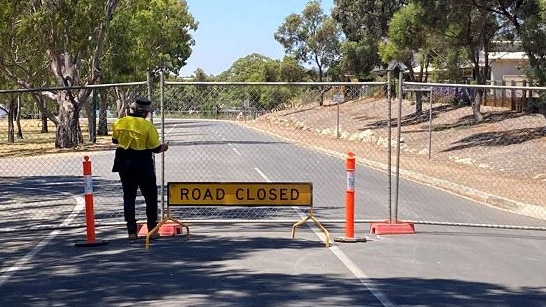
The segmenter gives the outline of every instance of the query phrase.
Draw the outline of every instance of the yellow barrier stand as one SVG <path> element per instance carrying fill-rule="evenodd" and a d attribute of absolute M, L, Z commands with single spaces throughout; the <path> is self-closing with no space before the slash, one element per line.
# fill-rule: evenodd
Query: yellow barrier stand
<path fill-rule="evenodd" d="M 330 247 L 330 237 L 328 232 L 314 216 L 312 204 L 312 183 L 292 182 L 277 183 L 272 182 L 170 182 L 168 183 L 167 214 L 156 227 L 149 231 L 146 237 L 146 250 L 148 250 L 150 238 L 153 234 L 159 230 L 161 226 L 170 221 L 177 223 L 186 228 L 187 232 L 187 236 L 189 239 L 189 227 L 182 222 L 171 216 L 170 211 L 170 206 L 245 206 L 256 207 L 271 206 L 310 207 L 309 212 L 307 216 L 294 223 L 292 227 L 292 238 L 294 238 L 296 228 L 311 219 L 325 235 L 325 241 L 326 247 Z"/>
<path fill-rule="evenodd" d="M 169 206 L 167 204 L 167 213 L 161 220 L 153 229 L 149 230 L 146 236 L 145 242 L 145 246 L 146 252 L 149 248 L 149 244 L 151 236 L 157 232 L 158 232 L 161 227 L 162 226 L 171 221 L 176 223 L 185 228 L 186 228 L 186 239 L 189 239 L 190 235 L 189 228 L 186 224 L 180 221 L 172 216 L 171 215 Z"/>
<path fill-rule="evenodd" d="M 322 225 L 314 216 L 313 212 L 313 208 L 311 205 L 310 210 L 308 216 L 297 222 L 293 224 L 292 229 L 292 238 L 295 238 L 295 234 L 296 228 L 297 227 L 305 223 L 310 219 L 314 222 L 314 223 L 325 235 L 325 243 L 326 247 L 330 247 L 330 238 L 329 233 L 326 228 L 322 226 Z"/>

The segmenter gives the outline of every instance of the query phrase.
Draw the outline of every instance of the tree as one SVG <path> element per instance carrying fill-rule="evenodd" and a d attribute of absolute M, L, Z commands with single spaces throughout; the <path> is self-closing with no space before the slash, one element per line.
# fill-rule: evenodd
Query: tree
<path fill-rule="evenodd" d="M 322 81 L 325 73 L 331 65 L 335 64 L 340 55 L 339 51 L 341 32 L 336 22 L 330 17 L 324 14 L 318 1 L 309 1 L 301 14 L 292 14 L 287 17 L 275 33 L 274 38 L 285 48 L 285 52 L 301 63 L 315 64 L 318 70 L 318 82 Z"/>
<path fill-rule="evenodd" d="M 340 25 L 346 38 L 342 48 L 342 68 L 346 71 L 356 75 L 361 79 L 369 79 L 371 71 L 377 66 L 383 66 L 378 54 L 378 42 L 383 41 L 388 37 L 388 26 L 391 18 L 394 13 L 408 2 L 407 0 L 334 0 L 335 5 L 331 15 Z"/>
<path fill-rule="evenodd" d="M 140 0 L 136 1 L 125 1 L 121 3 L 110 25 L 110 30 L 107 35 L 107 42 L 102 80 L 104 82 L 141 80 L 148 71 L 153 77 L 158 78 L 160 72 L 176 74 L 185 64 L 191 53 L 191 47 L 195 44 L 190 32 L 197 30 L 198 24 L 190 14 L 185 1 L 169 0 L 163 0 L 147 1 Z M 130 88 L 125 91 L 117 90 L 116 95 L 118 114 L 124 114 L 127 107 L 127 102 L 131 95 Z"/>
<path fill-rule="evenodd" d="M 280 75 L 279 77 L 281 81 L 286 82 L 300 82 L 307 81 L 306 79 L 307 75 L 304 67 L 299 64 L 297 60 L 290 56 L 285 56 L 280 64 Z"/>
<path fill-rule="evenodd" d="M 106 30 L 119 0 L 91 1 L 71 1 L 59 0 L 45 2 L 37 1 L 19 1 L 10 3 L 6 15 L 13 24 L 13 33 L 12 48 L 0 62 L 4 74 L 23 88 L 37 88 L 44 85 L 48 78 L 33 79 L 25 77 L 31 75 L 34 70 L 41 67 L 48 67 L 56 86 L 67 88 L 56 92 L 41 91 L 37 93 L 56 101 L 58 116 L 46 108 L 44 103 L 36 103 L 40 109 L 56 126 L 55 148 L 73 148 L 83 141 L 79 121 L 79 112 L 90 93 L 90 89 L 72 89 L 76 86 L 95 83 L 100 74 L 100 62 Z M 26 56 L 22 62 L 17 52 L 21 52 Z"/>
<path fill-rule="evenodd" d="M 431 47 L 428 39 L 433 36 L 431 32 L 422 21 L 426 14 L 425 10 L 419 5 L 414 3 L 410 3 L 399 10 L 392 16 L 388 31 L 389 39 L 379 43 L 378 52 L 385 63 L 396 61 L 402 62 L 408 68 L 410 80 L 414 82 L 421 82 L 426 81 L 426 71 L 431 60 L 430 51 Z M 422 97 L 421 92 L 416 92 L 416 116 L 422 115 Z M 419 63 L 419 74 L 414 73 L 414 69 Z"/>
<path fill-rule="evenodd" d="M 43 80 L 48 80 L 46 63 L 43 57 L 35 56 L 43 53 L 43 48 L 34 43 L 34 38 L 26 33 L 22 26 L 21 16 L 25 15 L 30 8 L 26 2 L 23 3 L 14 1 L 3 4 L 0 10 L 0 20 L 4 20 L 0 25 L 0 73 L 10 85 L 24 88 L 32 84 L 39 84 L 39 88 L 47 83 Z M 16 121 L 17 125 L 19 129 L 18 133 L 22 139 L 22 133 L 19 120 L 21 114 L 22 104 L 29 105 L 31 101 L 17 97 L 17 102 L 18 109 L 13 111 L 18 115 L 13 117 Z M 35 103 L 39 105 L 41 110 L 47 110 L 45 103 L 39 92 L 33 92 L 31 94 Z M 40 112 L 42 120 L 41 133 L 48 133 L 47 117 L 44 112 Z"/>
<path fill-rule="evenodd" d="M 517 0 L 490 1 L 480 0 L 460 0 L 467 2 L 485 12 L 494 14 L 495 18 L 503 25 L 501 34 L 506 38 L 513 40 L 519 40 L 527 56 L 529 63 L 529 67 L 527 74 L 530 80 L 530 84 L 538 86 L 546 86 L 546 33 L 544 30 L 546 26 L 546 1 L 540 0 L 531 0 L 527 1 Z M 537 110 L 546 118 L 546 97 L 542 97 L 542 101 L 538 102 Z"/>
<path fill-rule="evenodd" d="M 107 77 L 133 81 L 143 76 L 143 72 L 151 71 L 158 78 L 159 72 L 177 74 L 191 54 L 194 43 L 191 32 L 197 30 L 198 24 L 188 11 L 186 1 L 170 0 L 138 0 L 130 1 L 126 0 L 122 2 L 111 23 L 111 29 L 108 33 L 107 49 L 105 63 L 107 67 Z"/>
<path fill-rule="evenodd" d="M 56 101 L 58 115 L 47 109 L 45 103 L 36 103 L 39 108 L 56 126 L 56 137 L 55 146 L 59 148 L 70 148 L 76 146 L 83 141 L 79 120 L 79 112 L 89 101 L 91 90 L 82 86 L 95 84 L 102 78 L 109 81 L 129 78 L 133 81 L 136 74 L 143 76 L 148 70 L 157 73 L 161 71 L 176 72 L 183 66 L 191 51 L 192 41 L 188 31 L 195 28 L 196 24 L 188 13 L 185 1 L 171 0 L 134 1 L 126 0 L 82 0 L 78 1 L 62 0 L 51 1 L 11 1 L 0 9 L 0 13 L 7 25 L 0 26 L 2 33 L 15 33 L 11 36 L 2 36 L 2 43 L 9 38 L 12 43 L 3 48 L 0 58 L 0 68 L 3 73 L 20 87 L 29 89 L 52 85 L 65 88 L 57 92 L 49 91 L 36 92 L 42 97 Z M 35 78 L 29 78 L 25 72 L 32 72 L 43 67 L 49 70 L 49 77 L 31 75 Z M 113 24 L 117 27 L 107 37 L 108 28 Z M 104 65 L 102 65 L 106 48 L 109 52 Z M 115 19 L 117 11 L 120 15 L 120 19 Z M 119 3 L 121 10 L 117 10 Z"/>
<path fill-rule="evenodd" d="M 443 36 L 444 40 L 451 51 L 456 50 L 464 50 L 468 61 L 472 64 L 476 83 L 481 85 L 485 85 L 488 77 L 489 68 L 488 55 L 492 41 L 498 30 L 498 22 L 494 15 L 471 4 L 473 0 L 449 1 L 445 0 L 432 2 L 423 0 L 418 1 L 428 13 L 430 13 L 429 17 L 423 18 L 423 22 L 426 23 L 429 29 L 434 29 Z M 481 88 L 477 88 L 474 97 L 471 102 L 474 117 L 477 122 L 483 121 L 483 116 L 481 113 L 481 106 L 485 91 Z M 485 54 L 485 65 L 481 66 L 480 54 Z"/>

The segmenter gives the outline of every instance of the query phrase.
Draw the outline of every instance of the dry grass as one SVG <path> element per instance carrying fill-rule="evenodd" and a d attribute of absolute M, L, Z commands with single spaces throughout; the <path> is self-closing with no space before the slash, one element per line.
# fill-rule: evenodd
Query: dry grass
<path fill-rule="evenodd" d="M 80 152 L 87 151 L 102 150 L 111 148 L 111 136 L 97 136 L 96 144 L 89 142 L 89 136 L 88 129 L 86 124 L 82 124 L 84 143 L 75 148 L 69 149 L 63 149 L 55 148 L 55 126 L 49 122 L 48 133 L 41 133 L 41 120 L 35 119 L 25 119 L 21 120 L 22 139 L 16 136 L 13 143 L 8 143 L 8 120 L 5 118 L 0 120 L 0 129 L 2 137 L 0 140 L 0 157 L 14 157 L 29 156 L 70 152 Z"/>

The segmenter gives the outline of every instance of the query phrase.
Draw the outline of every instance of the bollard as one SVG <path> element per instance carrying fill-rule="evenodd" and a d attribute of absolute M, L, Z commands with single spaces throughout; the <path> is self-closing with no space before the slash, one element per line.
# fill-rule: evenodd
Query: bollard
<path fill-rule="evenodd" d="M 355 186 L 355 176 L 356 162 L 355 155 L 353 152 L 349 152 L 346 161 L 347 183 L 346 191 L 345 212 L 345 237 L 333 239 L 337 242 L 347 242 L 351 243 L 358 242 L 364 242 L 367 240 L 364 238 L 358 238 L 358 239 L 354 237 L 354 226 Z"/>
<path fill-rule="evenodd" d="M 93 199 L 93 188 L 92 179 L 91 162 L 88 156 L 85 156 L 83 163 L 84 189 L 85 208 L 86 224 L 86 241 L 81 243 L 75 243 L 75 246 L 79 247 L 92 246 L 101 246 L 108 244 L 104 241 L 97 241 L 95 234 L 94 208 Z"/>

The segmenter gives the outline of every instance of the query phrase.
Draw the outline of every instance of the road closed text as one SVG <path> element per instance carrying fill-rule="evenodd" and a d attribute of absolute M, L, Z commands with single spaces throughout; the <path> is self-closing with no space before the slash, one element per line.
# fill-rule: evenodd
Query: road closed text
<path fill-rule="evenodd" d="M 256 206 L 265 205 L 283 205 L 290 206 L 312 205 L 312 187 L 311 183 L 169 183 L 169 205 L 252 205 Z"/>

